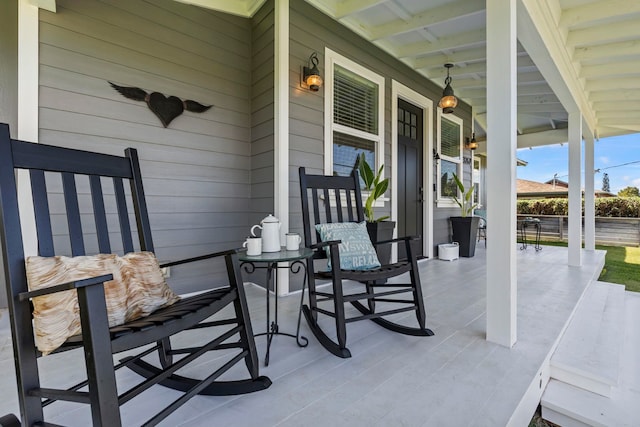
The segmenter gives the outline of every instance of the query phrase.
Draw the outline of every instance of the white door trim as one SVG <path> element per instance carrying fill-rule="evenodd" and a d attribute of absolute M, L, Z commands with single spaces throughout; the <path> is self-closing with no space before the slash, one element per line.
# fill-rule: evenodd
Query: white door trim
<path fill-rule="evenodd" d="M 398 215 L 398 175 L 397 171 L 398 131 L 397 125 L 398 121 L 397 112 L 398 99 L 402 99 L 421 108 L 423 112 L 423 184 L 425 200 L 423 204 L 423 254 L 429 258 L 433 258 L 433 191 L 431 191 L 433 184 L 433 101 L 397 81 L 392 79 L 391 84 L 391 99 L 392 103 L 391 110 L 391 211 L 391 220 L 397 221 Z M 397 252 L 394 246 L 393 261 L 397 260 Z M 397 237 L 397 227 L 393 234 Z"/>

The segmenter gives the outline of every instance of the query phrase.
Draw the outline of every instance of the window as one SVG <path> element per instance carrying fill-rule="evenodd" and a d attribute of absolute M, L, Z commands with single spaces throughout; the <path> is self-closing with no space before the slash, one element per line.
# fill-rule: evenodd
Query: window
<path fill-rule="evenodd" d="M 327 48 L 325 54 L 325 66 L 327 78 L 325 89 L 325 174 L 347 176 L 351 173 L 357 157 L 364 152 L 368 163 L 377 169 L 383 164 L 384 158 L 383 136 L 384 132 L 384 78 Z"/>
<path fill-rule="evenodd" d="M 462 120 L 454 116 L 444 116 L 439 111 L 439 127 L 438 150 L 440 158 L 437 169 L 437 199 L 438 207 L 452 207 L 457 206 L 452 198 L 459 193 L 453 177 L 454 172 L 462 181 Z"/>
<path fill-rule="evenodd" d="M 478 204 L 478 209 L 482 208 L 481 189 L 482 185 L 481 184 L 482 175 L 481 174 L 481 159 L 477 157 L 474 157 L 473 162 L 474 167 L 473 168 L 473 175 L 474 195 L 473 193 L 474 204 Z"/>

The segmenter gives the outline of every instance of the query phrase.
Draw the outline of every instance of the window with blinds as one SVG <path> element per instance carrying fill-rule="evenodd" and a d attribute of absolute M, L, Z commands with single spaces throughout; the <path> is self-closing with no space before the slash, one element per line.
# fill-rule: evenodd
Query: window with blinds
<path fill-rule="evenodd" d="M 336 64 L 334 71 L 334 80 L 333 84 L 334 92 L 334 101 L 333 122 L 337 124 L 368 133 L 373 134 L 378 134 L 378 85 Z"/>
<path fill-rule="evenodd" d="M 446 118 L 442 117 L 441 124 L 441 130 L 440 155 L 443 155 L 452 159 L 459 159 L 461 155 L 460 133 L 461 129 L 460 125 Z"/>
<path fill-rule="evenodd" d="M 384 128 L 383 108 L 384 98 L 384 78 L 359 64 L 327 48 L 324 53 L 327 64 L 327 87 L 329 91 L 325 100 L 325 133 L 326 137 L 325 154 L 330 161 L 325 163 L 325 173 L 335 175 L 346 176 L 350 174 L 359 155 L 363 153 L 369 164 L 376 170 L 380 167 L 384 154 L 383 140 Z"/>
<path fill-rule="evenodd" d="M 459 191 L 453 177 L 454 173 L 462 180 L 462 120 L 455 116 L 446 117 L 440 114 L 439 117 L 439 130 L 438 149 L 440 160 L 437 165 L 437 201 L 439 207 L 450 207 L 457 206 L 452 198 L 457 196 Z"/>

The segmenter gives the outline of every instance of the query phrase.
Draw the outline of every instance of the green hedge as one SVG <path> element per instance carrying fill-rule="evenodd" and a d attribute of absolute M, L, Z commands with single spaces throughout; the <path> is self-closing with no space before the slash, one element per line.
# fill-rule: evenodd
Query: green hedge
<path fill-rule="evenodd" d="M 640 217 L 640 197 L 612 197 L 608 198 L 595 198 L 595 215 L 598 217 L 631 217 L 636 218 Z M 564 198 L 553 198 L 549 199 L 519 199 L 517 202 L 517 214 L 544 215 L 557 215 L 564 216 L 568 215 L 568 199 Z M 583 212 L 584 210 L 584 199 L 583 201 Z"/>

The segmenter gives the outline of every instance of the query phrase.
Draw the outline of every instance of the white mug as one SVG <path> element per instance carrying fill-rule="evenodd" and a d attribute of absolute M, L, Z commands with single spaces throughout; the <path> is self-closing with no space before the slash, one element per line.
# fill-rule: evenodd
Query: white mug
<path fill-rule="evenodd" d="M 298 250 L 301 242 L 301 236 L 297 233 L 287 233 L 286 236 L 286 250 Z"/>
<path fill-rule="evenodd" d="M 262 249 L 262 242 L 260 237 L 247 237 L 246 241 L 243 243 L 243 247 L 247 247 L 247 255 L 254 256 L 261 255 Z"/>

